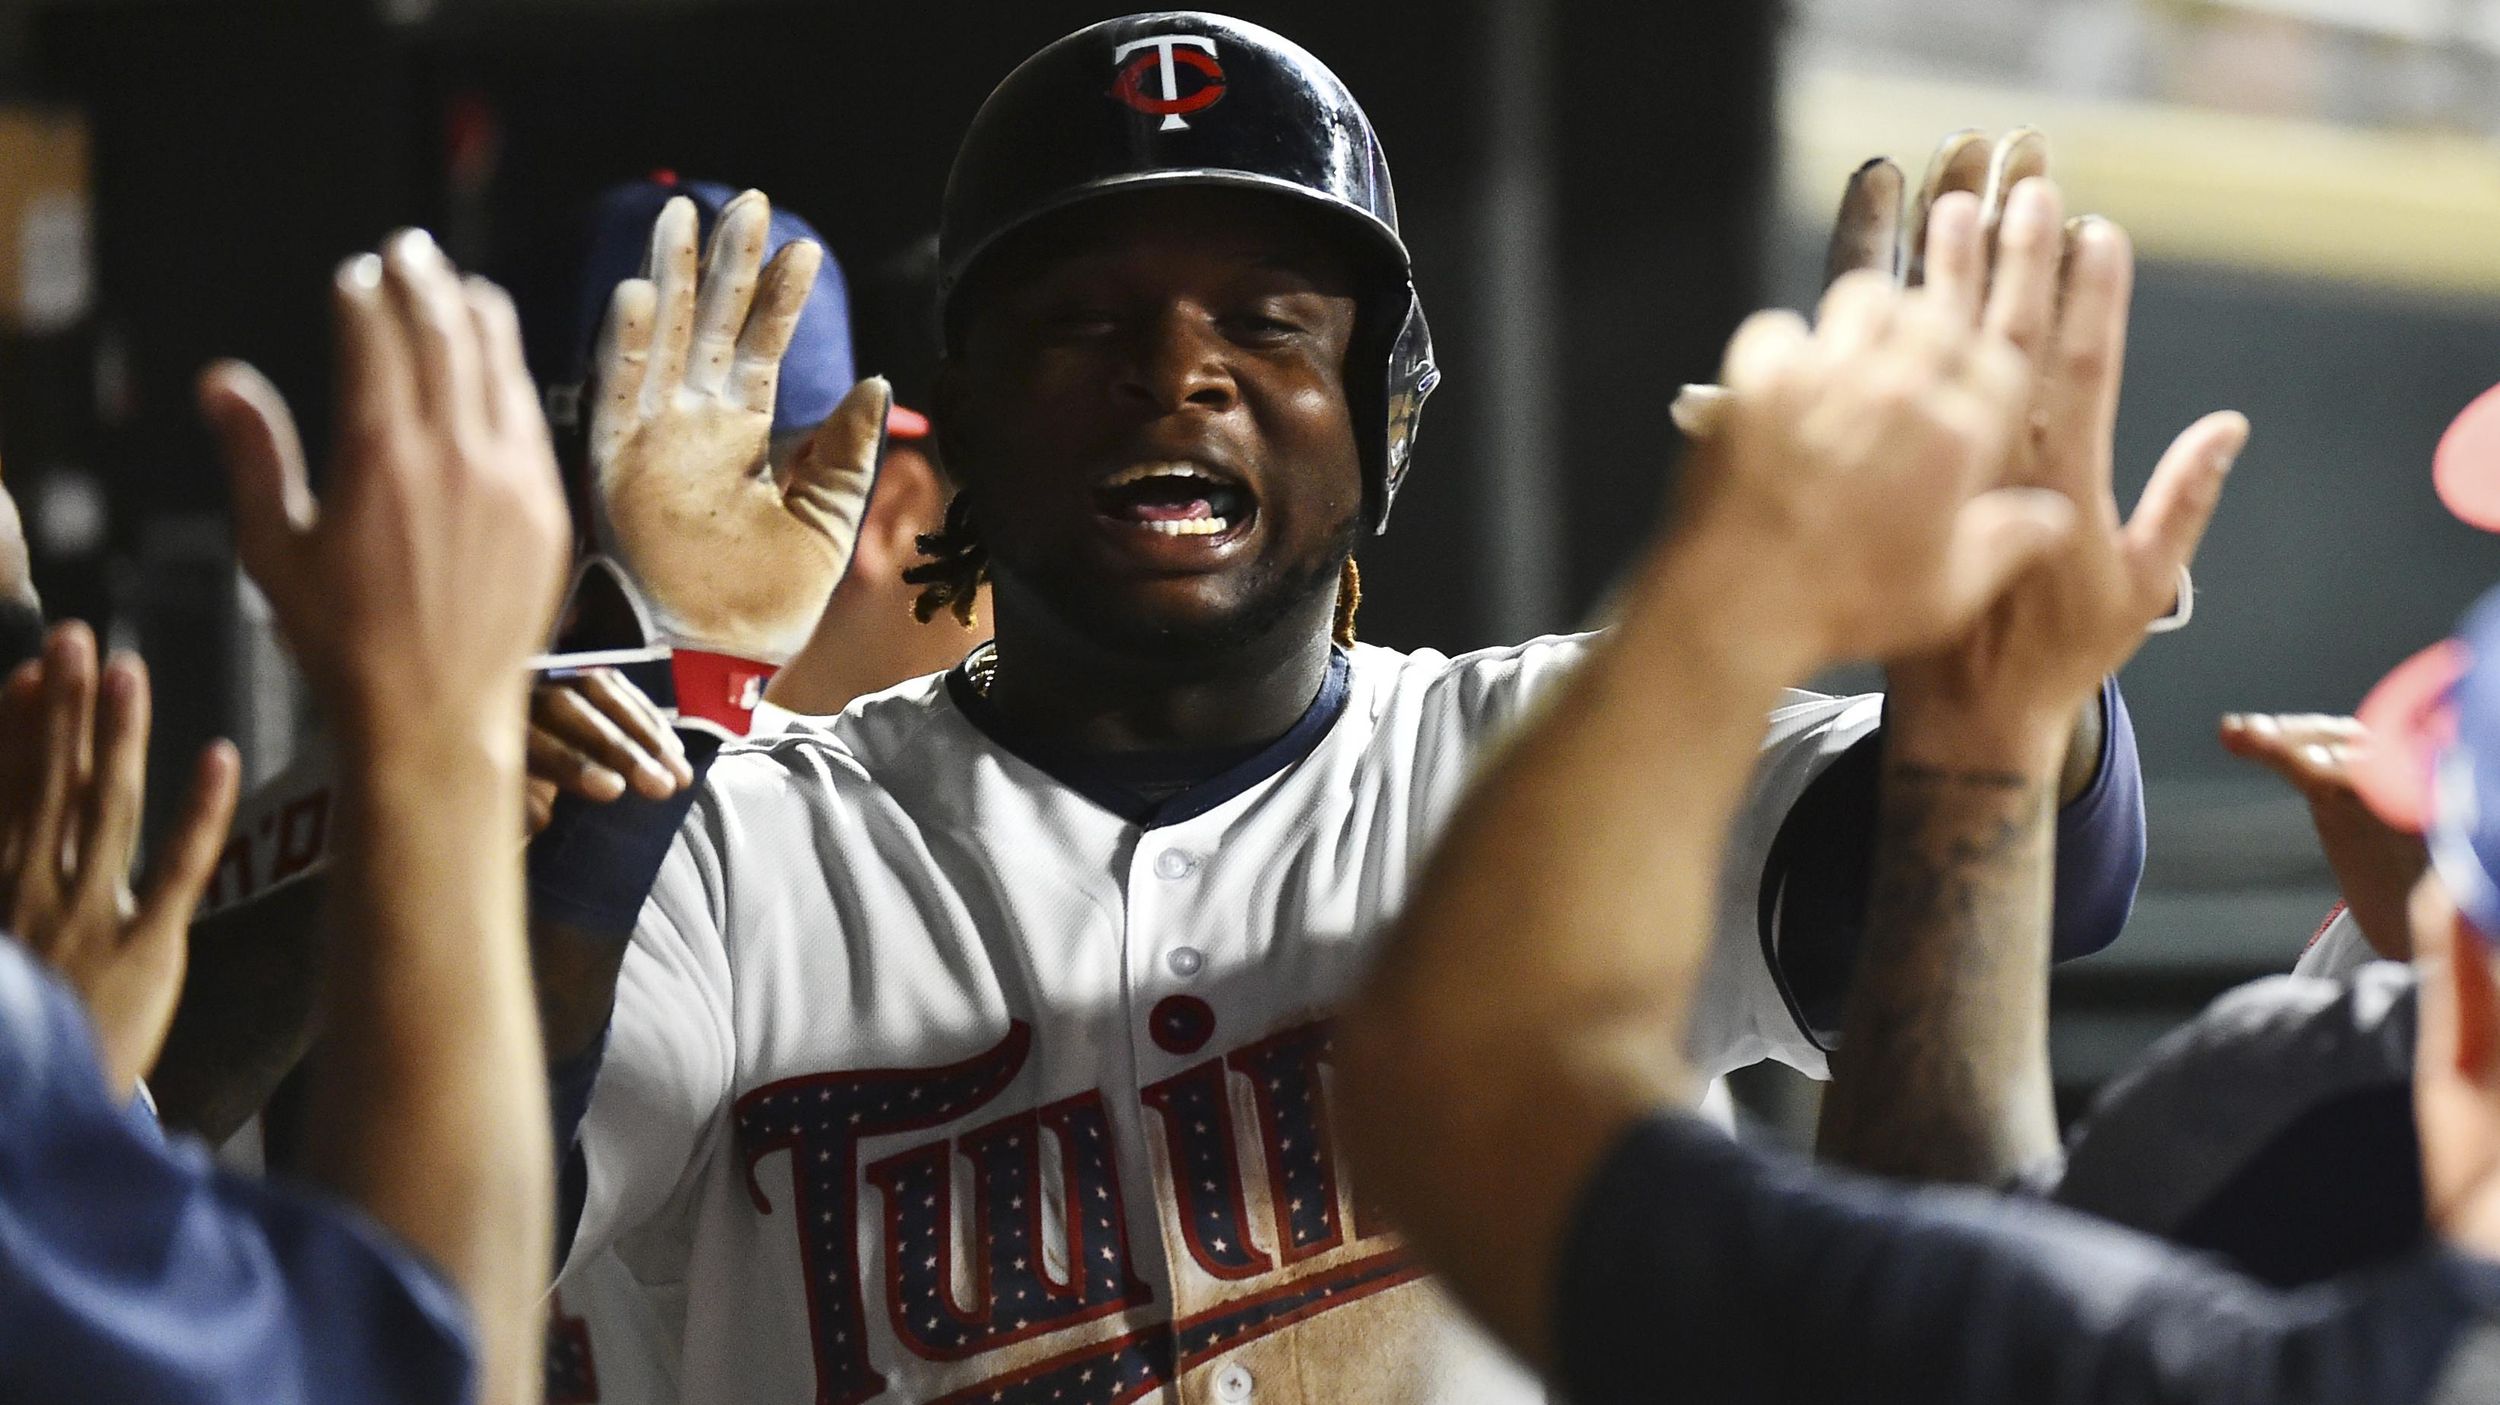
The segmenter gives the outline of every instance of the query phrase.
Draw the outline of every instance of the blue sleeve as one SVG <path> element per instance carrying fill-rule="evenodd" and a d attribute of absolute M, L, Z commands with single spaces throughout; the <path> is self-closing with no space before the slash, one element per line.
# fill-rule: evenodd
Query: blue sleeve
<path fill-rule="evenodd" d="M 697 729 L 679 730 L 695 780 L 668 800 L 655 802 L 631 794 L 600 804 L 568 794 L 558 796 L 547 828 L 533 840 L 525 857 L 531 918 L 563 923 L 621 944 L 628 941 L 674 839 L 694 805 L 721 743 L 717 737 Z M 593 1095 L 607 1040 L 606 1029 L 580 1054 L 551 1063 L 548 1070 L 556 1176 L 555 1255 L 559 1267 L 567 1257 L 586 1200 L 587 1166 L 577 1135 Z"/>
<path fill-rule="evenodd" d="M 1562 1253 L 1553 1320 L 1560 1378 L 1575 1405 L 1681 1398 L 1731 1405 L 1827 1405 L 1839 1399 L 1960 1405 L 2421 1405 L 2440 1387 L 2449 1356 L 2482 1351 L 2500 1332 L 2500 1266 L 2426 1249 L 2385 1270 L 2298 1292 L 2271 1291 L 2148 1238 L 2042 1204 L 1969 1191 L 1909 1188 L 1824 1170 L 1739 1144 L 1679 1114 L 1633 1128 L 1589 1181 Z"/>
<path fill-rule="evenodd" d="M 588 1165 L 579 1142 L 579 1127 L 587 1115 L 608 1039 L 605 1027 L 582 1054 L 551 1062 L 548 1071 L 554 1146 L 557 1158 L 557 1200 L 554 1234 L 555 1265 L 560 1268 L 568 1256 L 586 1202 Z"/>
<path fill-rule="evenodd" d="M 0 1395 L 31 1401 L 147 1401 L 154 1405 L 288 1405 L 350 1401 L 386 1405 L 466 1401 L 475 1386 L 466 1306 L 435 1272 L 351 1210 L 216 1169 L 196 1145 L 169 1146 L 141 1128 L 107 1096 L 83 1010 L 13 942 L 0 938 L 0 1167 Z"/>
<path fill-rule="evenodd" d="M 2056 837 L 2055 900 L 2052 934 L 2054 959 L 2064 961 L 2096 953 L 2116 941 L 2131 913 L 2145 863 L 2147 826 L 2138 748 L 2126 702 L 2114 676 L 2104 682 L 2102 696 L 2105 722 L 2099 768 L 2083 793 L 2060 810 Z"/>
<path fill-rule="evenodd" d="M 1761 942 L 1801 1027 L 1828 1051 L 1836 1046 L 1845 999 L 1863 940 L 1866 903 L 1871 887 L 1884 732 L 1879 728 L 1834 759 L 1793 805 L 1772 845 L 1762 875 L 1758 909 Z M 2097 952 L 2116 940 L 2131 912 L 2146 853 L 2142 782 L 2132 722 L 2114 677 L 2102 685 L 2105 722 L 2099 767 L 2085 791 L 2060 810 L 2056 838 L 2052 931 L 2052 956 L 2061 962 Z"/>

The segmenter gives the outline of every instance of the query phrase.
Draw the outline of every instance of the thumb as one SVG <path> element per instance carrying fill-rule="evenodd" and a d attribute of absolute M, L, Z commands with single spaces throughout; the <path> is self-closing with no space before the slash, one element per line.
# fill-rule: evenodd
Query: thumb
<path fill-rule="evenodd" d="M 2077 511 L 2072 501 L 2057 490 L 2009 486 L 1984 492 L 1967 501 L 1957 513 L 1946 549 L 1942 606 L 1957 629 L 1991 604 L 2023 570 L 2065 540 L 2076 527 Z"/>
<path fill-rule="evenodd" d="M 2217 507 L 2225 478 L 2252 433 L 2249 421 L 2236 411 L 2223 411 L 2205 416 L 2180 434 L 2158 462 L 2123 533 L 2135 578 L 2154 611 L 2165 607 L 2176 592 L 2180 568 L 2190 563 Z"/>
<path fill-rule="evenodd" d="M 847 569 L 883 453 L 887 418 L 893 400 L 889 384 L 880 376 L 859 381 L 791 459 L 784 488 L 785 505 L 792 514 L 833 542 L 843 567 Z"/>
<path fill-rule="evenodd" d="M 309 489 L 300 435 L 281 393 L 255 369 L 239 361 L 219 361 L 202 373 L 197 389 L 201 411 L 218 441 L 231 479 L 237 550 L 246 571 L 274 601 L 285 595 L 293 577 L 295 544 L 316 520 L 316 507 Z"/>

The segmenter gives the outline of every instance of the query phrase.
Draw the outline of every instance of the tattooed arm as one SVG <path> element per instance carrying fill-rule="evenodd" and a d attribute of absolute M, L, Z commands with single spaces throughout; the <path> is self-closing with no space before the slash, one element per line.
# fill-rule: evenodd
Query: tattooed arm
<path fill-rule="evenodd" d="M 2079 779 L 2065 758 L 2099 751 L 2068 744 L 2095 691 L 2142 645 L 2149 624 L 2167 609 L 2249 426 L 2229 411 L 2204 417 L 2172 443 L 2130 520 L 2121 520 L 2113 495 L 2111 446 L 2132 281 L 2131 248 L 2115 226 L 2087 218 L 2069 232 L 2056 314 L 2031 324 L 1999 323 L 2038 358 L 2041 375 L 2010 477 L 2066 496 L 2081 525 L 1948 647 L 1888 662 L 1887 753 L 1868 929 L 1824 1107 L 1821 1151 L 1831 1159 L 1890 1174 L 1993 1182 L 2055 1149 L 2044 1029 L 2053 802 Z M 2061 210 L 2009 212 L 2003 236 L 2008 247 L 2055 241 Z"/>
<path fill-rule="evenodd" d="M 2056 1151 L 2057 1135 L 2047 1063 L 2045 974 L 2049 963 L 2054 819 L 2061 747 L 2053 733 L 1994 767 L 1973 758 L 1968 743 L 1929 748 L 1905 731 L 1887 738 L 1865 941 L 1825 1104 L 1819 1149 L 1826 1157 L 1885 1174 L 1974 1182 L 1994 1182 Z"/>

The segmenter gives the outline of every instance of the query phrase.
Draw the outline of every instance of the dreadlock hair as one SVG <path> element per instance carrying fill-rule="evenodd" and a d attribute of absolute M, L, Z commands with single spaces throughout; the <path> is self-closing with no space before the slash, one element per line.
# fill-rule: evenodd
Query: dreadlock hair
<path fill-rule="evenodd" d="M 940 610 L 950 610 L 965 629 L 977 628 L 979 591 L 989 576 L 987 547 L 979 540 L 972 521 L 970 493 L 960 489 L 951 497 L 941 529 L 916 537 L 916 546 L 925 560 L 902 571 L 903 582 L 923 587 L 912 606 L 916 620 L 927 624 Z"/>
<path fill-rule="evenodd" d="M 989 577 L 987 548 L 979 539 L 972 522 L 970 493 L 959 489 L 950 500 L 941 530 L 917 536 L 916 545 L 925 560 L 902 571 L 903 582 L 923 587 L 912 606 L 915 618 L 925 624 L 943 610 L 950 610 L 966 629 L 976 628 L 979 590 Z M 1332 628 L 1333 642 L 1350 648 L 1356 640 L 1356 620 L 1362 596 L 1361 573 L 1350 555 L 1342 565 Z"/>

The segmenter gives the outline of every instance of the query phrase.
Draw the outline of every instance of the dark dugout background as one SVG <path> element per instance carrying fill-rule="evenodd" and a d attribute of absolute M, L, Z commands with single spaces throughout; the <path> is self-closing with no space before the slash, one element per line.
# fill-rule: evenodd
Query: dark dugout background
<path fill-rule="evenodd" d="M 810 1 L 665 8 L 449 4 L 422 21 L 390 23 L 369 6 L 61 6 L 38 19 L 26 57 L 40 94 L 83 108 L 94 136 L 101 327 L 127 354 L 127 399 L 80 453 L 110 484 L 119 547 L 141 553 L 153 520 L 221 513 L 224 485 L 190 412 L 189 378 L 212 355 L 252 358 L 306 407 L 310 442 L 323 442 L 327 374 L 325 276 L 334 261 L 402 223 L 433 228 L 459 260 L 518 288 L 563 278 L 582 200 L 605 183 L 658 168 L 761 188 L 813 220 L 854 270 L 932 227 L 951 150 L 977 103 L 1017 60 L 1110 9 L 1101 3 L 871 5 Z M 1291 35 L 1343 74 L 1382 130 L 1447 378 L 1426 419 L 1418 465 L 1389 537 L 1366 545 L 1365 635 L 1389 644 L 1468 647 L 1564 625 L 1588 607 L 1654 520 L 1675 454 L 1664 409 L 1677 381 L 1708 373 L 1723 334 L 1756 298 L 1776 6 L 1642 7 L 1591 4 L 1410 6 L 1243 2 L 1230 8 Z M 188 619 L 143 630 L 152 655 L 179 642 L 205 650 L 223 633 Z M 160 604 L 184 615 L 211 602 L 187 588 Z M 144 606 L 126 595 L 61 606 Z M 209 708 L 182 730 L 222 722 Z"/>
<path fill-rule="evenodd" d="M 604 184 L 660 168 L 764 189 L 817 224 L 854 274 L 932 228 L 954 143 L 990 86 L 1041 44 L 1122 8 L 1118 1 L 602 0 L 54 0 L 34 10 L 0 0 L 0 98 L 45 100 L 84 117 L 91 139 L 98 296 L 85 322 L 37 339 L 0 334 L 0 453 L 21 503 L 54 475 L 91 475 L 105 497 L 103 549 L 36 563 L 54 612 L 92 618 L 148 653 L 159 683 L 158 776 L 174 775 L 206 736 L 235 734 L 255 765 L 282 756 L 294 724 L 275 664 L 240 618 L 224 524 L 224 480 L 191 411 L 191 377 L 214 355 L 242 355 L 269 369 L 299 407 L 317 459 L 328 432 L 327 276 L 335 261 L 405 223 L 433 228 L 458 259 L 521 290 L 569 280 L 581 202 Z M 1388 148 L 1446 379 L 1425 418 L 1417 466 L 1387 537 L 1363 544 L 1366 638 L 1462 650 L 1579 622 L 1658 521 L 1679 449 L 1665 410 L 1679 381 L 1708 377 L 1727 332 L 1753 306 L 1810 302 L 1820 273 L 1820 214 L 1771 218 L 1776 4 L 1660 6 L 1617 0 L 1454 0 L 1441 4 L 1234 0 L 1224 8 L 1284 31 L 1338 70 L 1365 102 Z M 2142 902 L 2118 949 L 2059 975 L 2057 1057 L 2065 1090 L 2078 1093 L 2224 985 L 2285 966 L 2333 893 L 2294 798 L 2220 756 L 2210 726 L 2223 708 L 2348 709 L 2389 664 L 2440 633 L 2495 572 L 2490 541 L 2448 520 L 2427 492 L 2428 453 L 2446 419 L 2499 372 L 2500 323 L 2483 303 L 2155 261 L 2142 271 L 2119 453 L 2121 497 L 2131 499 L 2169 434 L 2205 408 L 2246 409 L 2260 432 L 2203 556 L 2197 628 L 2149 647 L 2127 674 L 2152 796 L 2153 855 Z"/>

